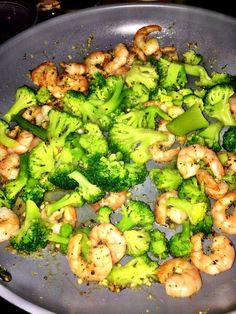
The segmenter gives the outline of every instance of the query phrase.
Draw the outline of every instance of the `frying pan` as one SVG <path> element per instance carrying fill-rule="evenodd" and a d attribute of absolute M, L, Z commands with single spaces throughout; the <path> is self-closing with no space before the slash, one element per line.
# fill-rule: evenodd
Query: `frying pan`
<path fill-rule="evenodd" d="M 35 26 L 11 39 L 0 47 L 0 107 L 2 112 L 6 111 L 14 99 L 15 89 L 24 84 L 31 85 L 28 75 L 28 71 L 40 63 L 48 59 L 56 61 L 81 61 L 83 56 L 90 51 L 97 49 L 109 49 L 119 42 L 131 43 L 134 33 L 141 27 L 148 24 L 160 24 L 164 29 L 159 35 L 161 45 L 173 44 L 177 46 L 178 51 L 182 52 L 187 49 L 188 43 L 198 45 L 198 51 L 204 55 L 206 63 L 212 66 L 207 69 L 221 71 L 223 66 L 231 74 L 236 73 L 236 20 L 221 14 L 201 9 L 175 5 L 151 4 L 132 4 L 130 5 L 119 5 L 103 6 L 79 11 L 61 16 Z M 47 313 L 51 312 L 66 314 L 110 313 L 115 314 L 126 313 L 130 314 L 155 313 L 178 313 L 195 314 L 200 312 L 215 313 L 226 313 L 236 309 L 236 263 L 230 271 L 214 276 L 202 275 L 203 287 L 197 295 L 186 299 L 174 299 L 167 296 L 162 285 L 155 284 L 151 287 L 145 287 L 133 290 L 129 289 L 124 290 L 119 293 L 113 293 L 95 284 L 84 285 L 78 285 L 75 278 L 71 273 L 64 257 L 60 255 L 54 256 L 47 254 L 38 259 L 14 255 L 4 250 L 6 244 L 2 244 L 0 248 L 0 263 L 6 267 L 11 273 L 13 278 L 10 283 L 1 283 L 0 288 L 1 296 L 18 306 L 30 312 L 37 313 Z M 143 186 L 143 191 L 153 199 L 155 195 L 149 184 Z M 80 217 L 90 214 L 81 210 Z"/>

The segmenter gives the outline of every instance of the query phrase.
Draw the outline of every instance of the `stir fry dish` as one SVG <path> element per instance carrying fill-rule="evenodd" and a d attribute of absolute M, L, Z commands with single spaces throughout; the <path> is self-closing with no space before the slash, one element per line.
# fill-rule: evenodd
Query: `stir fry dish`
<path fill-rule="evenodd" d="M 14 253 L 31 255 L 44 250 L 64 255 L 71 271 L 80 283 L 93 281 L 117 293 L 124 288 L 135 288 L 143 285 L 164 284 L 167 295 L 174 297 L 189 297 L 197 293 L 202 287 L 201 273 L 215 275 L 230 270 L 235 260 L 235 250 L 230 237 L 236 234 L 236 141 L 236 76 L 227 73 L 215 72 L 209 74 L 198 51 L 189 48 L 180 54 L 175 46 L 161 46 L 157 36 L 162 30 L 159 25 L 147 25 L 137 31 L 130 46 L 120 42 L 111 51 L 93 51 L 80 63 L 55 62 L 47 60 L 30 71 L 33 86 L 21 86 L 17 88 L 15 101 L 0 120 L 0 241 L 7 243 Z M 144 199 L 133 192 L 147 183 L 155 192 L 156 197 Z M 94 211 L 97 220 L 82 221 L 77 211 L 81 209 Z M 210 241 L 210 249 L 205 250 L 205 241 Z"/>

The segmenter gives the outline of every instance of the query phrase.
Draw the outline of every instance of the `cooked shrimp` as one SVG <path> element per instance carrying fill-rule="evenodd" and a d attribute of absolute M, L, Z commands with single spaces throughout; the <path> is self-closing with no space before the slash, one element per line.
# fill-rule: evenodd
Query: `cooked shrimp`
<path fill-rule="evenodd" d="M 121 207 L 125 202 L 127 198 L 127 191 L 123 191 L 121 192 L 109 192 L 108 195 L 103 198 L 97 202 L 89 205 L 94 209 L 97 210 L 101 207 L 104 206 L 108 206 L 114 210 L 121 208 Z"/>
<path fill-rule="evenodd" d="M 38 126 L 46 127 L 49 120 L 48 114 L 49 112 L 52 108 L 53 107 L 48 105 L 44 105 L 42 106 L 34 106 L 27 109 L 26 109 L 22 115 L 25 119 L 36 124 Z"/>
<path fill-rule="evenodd" d="M 1 144 L 0 145 L 0 161 L 4 159 L 5 159 L 8 154 L 7 147 Z"/>
<path fill-rule="evenodd" d="M 85 64 L 77 63 L 70 63 L 60 62 L 60 66 L 64 69 L 64 71 L 70 75 L 74 76 L 75 75 L 81 75 L 86 74 L 87 70 L 87 68 Z"/>
<path fill-rule="evenodd" d="M 86 57 L 85 61 L 84 61 L 87 68 L 88 74 L 92 75 L 97 72 L 99 72 L 103 74 L 105 74 L 104 67 L 110 60 L 110 56 L 108 53 L 101 51 L 95 51 L 91 53 Z"/>
<path fill-rule="evenodd" d="M 16 235 L 15 234 L 18 230 L 20 226 L 20 224 L 18 216 L 10 209 L 6 207 L 1 207 L 0 210 L 0 242 L 3 242 L 9 240 L 12 236 Z"/>
<path fill-rule="evenodd" d="M 0 175 L 3 179 L 4 180 L 11 180 L 15 179 L 18 175 L 19 171 L 19 155 L 15 153 L 11 153 L 13 154 L 8 154 L 5 158 L 0 161 Z"/>
<path fill-rule="evenodd" d="M 114 50 L 114 56 L 113 60 L 109 62 L 104 66 L 104 70 L 109 74 L 114 74 L 122 67 L 128 62 L 129 54 L 129 52 L 125 45 L 122 43 L 118 43 L 120 44 L 117 44 Z"/>
<path fill-rule="evenodd" d="M 229 99 L 230 109 L 232 114 L 235 121 L 236 123 L 236 91 Z"/>
<path fill-rule="evenodd" d="M 201 289 L 202 283 L 201 277 L 197 268 L 187 260 L 179 258 L 169 260 L 160 266 L 157 272 L 157 277 L 160 282 L 165 284 L 166 293 L 172 297 L 189 297 L 196 293 Z"/>
<path fill-rule="evenodd" d="M 88 260 L 86 261 L 82 259 L 81 252 L 81 246 L 82 234 L 77 234 L 72 236 L 69 242 L 68 247 L 67 254 L 67 258 L 71 271 L 82 280 L 89 281 L 101 281 L 107 277 L 110 272 L 112 268 L 112 260 L 109 248 L 105 245 L 100 244 L 96 247 L 90 249 L 88 256 Z"/>
<path fill-rule="evenodd" d="M 222 197 L 227 193 L 228 189 L 228 184 L 225 182 L 224 181 L 216 182 L 216 180 L 210 175 L 208 171 L 203 169 L 199 169 L 196 173 L 196 177 L 199 183 L 204 185 L 204 188 L 207 195 L 212 198 L 216 200 Z"/>
<path fill-rule="evenodd" d="M 220 235 L 215 236 L 212 241 L 211 248 L 211 253 L 207 256 L 203 251 L 203 244 L 202 246 L 203 233 L 198 233 L 191 237 L 191 241 L 193 245 L 192 253 L 190 257 L 193 264 L 201 271 L 206 273 L 210 275 L 215 275 L 228 270 L 231 268 L 234 262 L 235 255 L 235 251 L 231 240 L 224 236 Z"/>
<path fill-rule="evenodd" d="M 149 25 L 141 28 L 137 31 L 134 37 L 134 48 L 136 48 L 141 49 L 146 56 L 152 55 L 153 54 L 159 50 L 159 44 L 157 39 L 155 38 L 151 38 L 147 39 L 147 37 L 150 33 L 154 32 L 161 31 L 161 27 L 158 25 Z"/>
<path fill-rule="evenodd" d="M 158 143 L 151 146 L 150 151 L 152 155 L 152 159 L 157 162 L 168 162 L 173 160 L 173 158 L 177 156 L 180 150 L 180 147 L 169 149 L 175 142 L 175 135 L 174 135 L 168 131 L 166 125 L 169 121 L 162 120 L 159 125 L 158 130 L 161 131 L 167 135 L 167 139 L 166 141 L 162 141 Z"/>
<path fill-rule="evenodd" d="M 228 234 L 235 235 L 236 233 L 236 210 L 235 206 L 233 209 L 233 213 L 230 215 L 227 214 L 227 210 L 236 200 L 236 191 L 235 191 L 227 193 L 223 198 L 217 200 L 213 206 L 212 211 L 212 215 L 214 223 L 214 225 L 218 228 L 223 232 Z"/>
<path fill-rule="evenodd" d="M 186 213 L 179 209 L 174 207 L 169 207 L 167 206 L 167 202 L 168 198 L 173 197 L 177 197 L 177 193 L 176 191 L 172 191 L 170 192 L 166 192 L 161 194 L 157 199 L 154 211 L 155 217 L 155 221 L 160 224 L 162 225 L 166 225 L 166 221 L 168 217 L 172 222 L 179 224 L 183 223 L 187 218 L 187 217 Z"/>
<path fill-rule="evenodd" d="M 30 150 L 29 149 L 34 138 L 34 136 L 32 133 L 25 130 L 24 130 L 20 132 L 20 133 L 15 140 L 17 141 L 17 143 L 14 147 L 10 148 L 8 148 L 8 152 L 10 153 L 23 154 Z"/>
<path fill-rule="evenodd" d="M 98 244 L 101 243 L 105 244 L 109 249 L 112 259 L 112 263 L 116 263 L 125 255 L 126 249 L 126 243 L 125 238 L 118 228 L 111 224 L 101 224 L 96 226 L 90 231 L 89 238 L 93 247 L 97 247 Z"/>
<path fill-rule="evenodd" d="M 217 179 L 221 180 L 224 175 L 224 169 L 222 165 L 214 151 L 206 147 L 201 145 L 195 144 L 181 149 L 178 155 L 177 161 L 177 165 L 178 169 L 181 174 L 185 179 L 193 176 L 196 175 L 198 169 L 200 168 L 199 161 L 203 160 L 209 166 L 213 173 L 216 178 Z"/>

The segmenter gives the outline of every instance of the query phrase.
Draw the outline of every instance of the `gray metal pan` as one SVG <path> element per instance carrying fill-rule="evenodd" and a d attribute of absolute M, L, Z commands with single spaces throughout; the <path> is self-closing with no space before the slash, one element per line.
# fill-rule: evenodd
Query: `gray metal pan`
<path fill-rule="evenodd" d="M 35 26 L 17 36 L 0 46 L 0 108 L 3 113 L 13 101 L 16 87 L 25 84 L 31 84 L 28 78 L 28 71 L 43 61 L 50 59 L 57 61 L 80 61 L 87 52 L 97 49 L 109 49 L 119 42 L 130 43 L 136 30 L 144 25 L 158 23 L 164 28 L 160 36 L 161 45 L 174 44 L 180 52 L 186 50 L 188 43 L 198 44 L 199 52 L 203 54 L 207 63 L 212 65 L 214 70 L 221 70 L 223 66 L 228 73 L 236 73 L 236 20 L 221 14 L 191 7 L 173 5 L 151 4 L 133 4 L 127 5 L 103 6 L 64 15 Z M 110 313 L 115 314 L 172 313 L 195 314 L 200 312 L 215 313 L 225 313 L 236 310 L 236 263 L 231 270 L 214 277 L 203 275 L 203 288 L 197 295 L 187 299 L 174 299 L 167 296 L 162 285 L 154 284 L 151 288 L 146 287 L 135 290 L 124 290 L 119 293 L 113 293 L 95 284 L 83 285 L 78 285 L 76 279 L 70 272 L 65 257 L 58 255 L 53 257 L 47 254 L 41 259 L 37 259 L 17 256 L 5 251 L 5 245 L 0 246 L 0 264 L 6 266 L 13 276 L 13 280 L 9 283 L 0 285 L 0 295 L 16 305 L 32 313 L 43 313 L 54 312 L 60 314 L 82 314 L 95 313 L 99 314 Z M 155 195 L 148 183 L 142 188 L 152 199 Z M 90 40 L 92 45 L 87 46 Z"/>

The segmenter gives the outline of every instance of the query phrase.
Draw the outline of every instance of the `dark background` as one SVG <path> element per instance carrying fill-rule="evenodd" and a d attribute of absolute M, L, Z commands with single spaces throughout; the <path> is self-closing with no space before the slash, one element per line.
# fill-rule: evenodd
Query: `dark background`
<path fill-rule="evenodd" d="M 204 8 L 220 12 L 229 15 L 236 17 L 236 11 L 234 8 L 233 1 L 224 0 L 223 2 L 216 1 L 198 0 L 180 0 L 172 1 L 165 0 L 163 1 L 155 1 L 153 2 L 180 3 L 187 5 L 195 6 Z M 91 6 L 98 1 L 94 0 L 87 0 L 83 1 L 75 0 L 66 0 L 61 2 L 63 7 L 60 14 L 71 10 L 75 10 L 80 8 L 81 6 L 86 7 Z M 2 310 L 5 309 L 5 312 L 11 314 L 23 314 L 28 313 L 13 305 L 1 298 L 0 299 L 0 307 Z M 108 4 L 121 3 L 126 3 L 137 2 L 139 1 L 125 0 L 103 0 L 99 1 L 100 5 Z M 49 17 L 53 17 L 53 15 L 47 14 L 47 18 Z M 42 19 L 37 22 L 41 22 Z M 35 314 L 37 313 L 32 313 Z"/>

